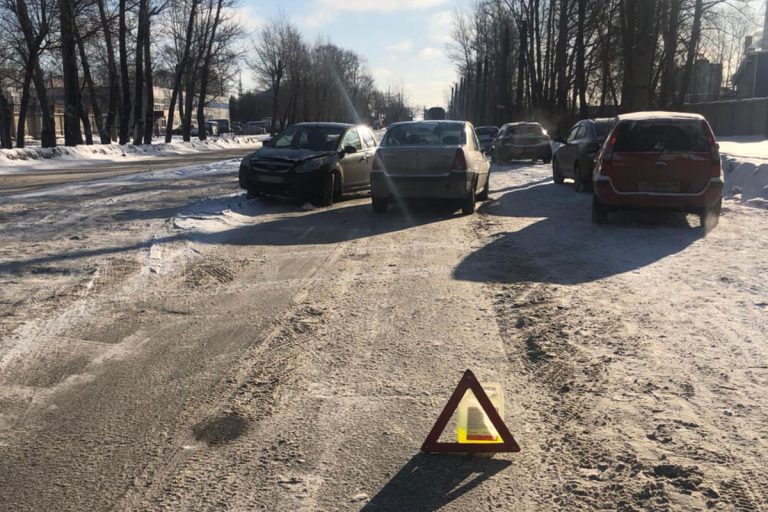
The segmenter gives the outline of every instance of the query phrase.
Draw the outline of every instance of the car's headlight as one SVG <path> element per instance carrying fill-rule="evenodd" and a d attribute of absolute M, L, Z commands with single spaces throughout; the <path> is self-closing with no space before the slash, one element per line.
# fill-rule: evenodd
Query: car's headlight
<path fill-rule="evenodd" d="M 315 171 L 319 169 L 324 165 L 325 161 L 323 158 L 316 158 L 304 162 L 297 166 L 295 169 L 296 172 L 311 172 Z"/>

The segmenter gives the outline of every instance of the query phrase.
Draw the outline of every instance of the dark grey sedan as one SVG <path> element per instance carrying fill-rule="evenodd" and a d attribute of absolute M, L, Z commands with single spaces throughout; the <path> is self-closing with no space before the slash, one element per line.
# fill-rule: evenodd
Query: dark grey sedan
<path fill-rule="evenodd" d="M 614 122 L 613 117 L 603 119 L 590 119 L 579 121 L 573 126 L 565 140 L 561 139 L 555 141 L 562 144 L 557 150 L 553 159 L 553 178 L 555 183 L 562 184 L 565 178 L 573 178 L 576 192 L 583 192 L 591 182 L 595 158 L 601 149 L 602 145 Z"/>

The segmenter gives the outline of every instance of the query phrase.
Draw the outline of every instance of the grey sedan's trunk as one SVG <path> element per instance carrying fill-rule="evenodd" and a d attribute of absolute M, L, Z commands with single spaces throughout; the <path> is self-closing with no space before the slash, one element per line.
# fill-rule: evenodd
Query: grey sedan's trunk
<path fill-rule="evenodd" d="M 390 175 L 438 175 L 450 173 L 457 151 L 462 149 L 458 146 L 428 146 L 426 147 L 380 147 L 378 151 L 384 170 Z"/>

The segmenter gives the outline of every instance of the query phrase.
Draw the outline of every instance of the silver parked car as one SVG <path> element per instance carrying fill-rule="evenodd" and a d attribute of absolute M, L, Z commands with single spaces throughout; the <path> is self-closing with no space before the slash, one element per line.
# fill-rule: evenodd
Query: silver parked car
<path fill-rule="evenodd" d="M 488 196 L 490 163 L 483 153 L 472 124 L 462 121 L 421 121 L 396 123 L 389 127 L 375 156 L 371 176 L 371 193 L 374 212 L 385 213 L 390 201 L 407 198 L 436 198 L 460 201 L 463 214 L 474 213 L 476 200 L 486 200 Z"/>
<path fill-rule="evenodd" d="M 534 163 L 539 160 L 549 164 L 552 160 L 552 152 L 550 138 L 547 132 L 539 123 L 527 122 L 508 123 L 502 126 L 493 143 L 493 158 L 495 162 L 504 163 L 514 160 L 525 159 L 531 159 Z"/>

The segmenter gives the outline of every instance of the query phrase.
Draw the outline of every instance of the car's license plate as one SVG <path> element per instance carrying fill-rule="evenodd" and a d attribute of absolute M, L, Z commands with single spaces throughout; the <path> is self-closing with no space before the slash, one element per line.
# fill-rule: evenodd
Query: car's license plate
<path fill-rule="evenodd" d="M 285 179 L 284 177 L 280 176 L 259 175 L 257 178 L 258 181 L 266 183 L 284 183 Z"/>
<path fill-rule="evenodd" d="M 680 191 L 680 182 L 664 181 L 660 182 L 652 181 L 642 181 L 638 183 L 638 190 L 642 192 L 649 192 L 672 193 Z"/>

